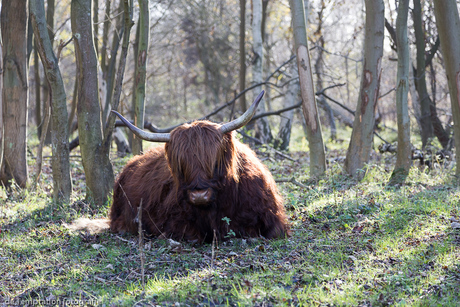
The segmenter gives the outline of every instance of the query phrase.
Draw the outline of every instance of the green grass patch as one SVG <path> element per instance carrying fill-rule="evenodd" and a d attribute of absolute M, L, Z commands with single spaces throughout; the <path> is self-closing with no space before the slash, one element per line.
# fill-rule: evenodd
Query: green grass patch
<path fill-rule="evenodd" d="M 276 179 L 293 177 L 308 187 L 304 188 L 288 183 L 279 183 L 290 219 L 293 232 L 291 237 L 272 241 L 260 239 L 232 239 L 215 245 L 195 245 L 183 242 L 178 246 L 164 240 L 146 240 L 143 249 L 145 254 L 144 269 L 145 284 L 143 285 L 138 237 L 108 233 L 93 234 L 69 231 L 64 225 L 80 217 L 99 218 L 107 216 L 109 206 L 94 208 L 84 202 L 84 175 L 78 158 L 72 159 L 74 187 L 73 202 L 67 205 L 54 204 L 51 200 L 49 162 L 46 158 L 41 188 L 30 192 L 18 190 L 11 195 L 0 194 L 0 276 L 0 303 L 48 305 L 65 304 L 120 306 L 339 306 L 455 306 L 460 304 L 460 230 L 450 227 L 451 218 L 460 219 L 460 189 L 451 169 L 441 167 L 430 170 L 413 167 L 406 184 L 396 188 L 386 186 L 391 170 L 391 157 L 383 156 L 370 164 L 363 181 L 357 183 L 342 173 L 341 163 L 330 163 L 326 177 L 316 182 L 310 182 L 308 176 L 308 155 L 301 152 L 293 154 L 296 161 L 264 159 Z M 115 168 L 119 170 L 128 159 L 114 158 Z M 333 158 L 345 154 L 335 149 L 327 154 Z"/>

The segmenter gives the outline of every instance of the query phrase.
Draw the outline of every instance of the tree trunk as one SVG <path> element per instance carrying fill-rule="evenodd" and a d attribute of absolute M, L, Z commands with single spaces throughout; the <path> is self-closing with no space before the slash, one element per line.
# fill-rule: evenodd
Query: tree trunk
<path fill-rule="evenodd" d="M 253 40 L 254 61 L 253 62 L 253 83 L 257 84 L 263 82 L 263 49 L 262 26 L 262 0 L 253 0 L 253 18 L 252 22 Z M 267 144 L 272 140 L 271 130 L 267 118 L 260 118 L 255 124 L 256 136 L 260 141 Z M 259 103 L 256 115 L 265 112 L 265 99 Z M 254 98 L 262 91 L 261 87 L 254 88 Z"/>
<path fill-rule="evenodd" d="M 123 15 L 116 16 L 115 22 L 115 28 L 113 32 L 112 43 L 111 48 L 110 61 L 106 67 L 104 64 L 103 75 L 105 76 L 106 84 L 106 88 L 107 88 L 105 101 L 106 105 L 104 107 L 103 120 L 106 121 L 110 107 L 112 103 L 112 99 L 114 88 L 116 61 L 122 35 L 123 35 L 123 26 L 122 28 Z M 123 12 L 123 1 L 121 1 L 120 4 L 119 12 Z"/>
<path fill-rule="evenodd" d="M 112 21 L 109 18 L 111 11 L 111 4 L 112 0 L 106 0 L 106 8 L 104 18 L 103 27 L 102 44 L 100 52 L 101 64 L 101 68 L 103 72 L 103 77 L 107 82 L 107 52 L 109 40 L 109 28 Z"/>
<path fill-rule="evenodd" d="M 448 82 L 454 122 L 454 141 L 457 149 L 456 160 L 456 174 L 460 176 L 460 154 L 458 149 L 460 145 L 460 52 L 460 25 L 459 14 L 455 0 L 434 0 L 434 8 L 436 20 L 440 41 L 441 50 L 443 55 Z"/>
<path fill-rule="evenodd" d="M 413 19 L 417 50 L 416 55 L 416 60 L 417 66 L 415 79 L 415 83 L 419 98 L 421 111 L 421 116 L 420 120 L 421 124 L 421 131 L 422 145 L 423 149 L 427 145 L 428 139 L 433 136 L 433 128 L 431 120 L 431 113 L 430 108 L 431 100 L 428 94 L 426 83 L 425 52 L 425 36 L 422 23 L 422 13 L 420 0 L 414 0 Z M 399 43 L 398 48 L 399 50 Z"/>
<path fill-rule="evenodd" d="M 126 63 L 127 53 L 128 55 L 129 43 L 130 31 L 133 24 L 132 15 L 133 0 L 123 0 L 123 7 L 124 15 L 123 13 L 124 24 L 122 32 L 123 32 L 123 39 L 121 52 L 119 60 L 118 68 L 114 90 L 114 97 L 111 103 L 111 110 L 118 110 L 120 99 Z M 115 127 L 115 116 L 112 112 L 108 118 L 107 124 L 105 125 L 104 136 L 104 147 L 108 154 L 109 153 L 112 134 Z"/>
<path fill-rule="evenodd" d="M 27 143 L 28 76 L 27 61 L 27 36 L 28 14 L 28 1 L 17 1 L 3 0 L 1 12 L 1 29 L 4 47 L 3 64 L 4 64 L 3 81 L 3 120 L 4 134 L 3 163 L 0 170 L 0 183 L 6 186 L 10 186 L 10 180 L 13 178 L 20 187 L 25 188 L 28 183 L 28 171 L 26 150 Z"/>
<path fill-rule="evenodd" d="M 362 179 L 364 175 L 363 171 L 369 159 L 373 141 L 373 133 L 375 121 L 375 111 L 379 94 L 379 87 L 381 75 L 381 64 L 383 52 L 384 26 L 384 4 L 382 0 L 365 0 L 366 12 L 363 71 L 361 78 L 360 92 L 354 121 L 352 134 L 345 162 L 345 169 L 349 174 L 358 179 Z"/>
<path fill-rule="evenodd" d="M 317 55 L 314 66 L 317 78 L 316 85 L 316 91 L 320 91 L 323 90 L 323 81 L 322 77 L 323 73 L 323 58 L 325 43 L 322 33 L 324 11 L 326 7 L 324 0 L 321 0 L 321 8 L 318 14 L 318 26 L 316 31 L 315 36 L 319 37 L 316 44 L 320 48 L 317 48 Z M 318 96 L 318 103 L 321 108 L 325 111 L 327 116 L 331 131 L 330 139 L 335 140 L 337 135 L 333 112 L 323 95 Z"/>
<path fill-rule="evenodd" d="M 436 103 L 430 97 L 427 91 L 426 78 L 426 71 L 427 61 L 425 55 L 425 29 L 423 28 L 422 17 L 422 9 L 420 0 L 414 0 L 413 19 L 417 50 L 417 67 L 415 77 L 415 83 L 419 98 L 421 111 L 420 122 L 422 142 L 422 146 L 425 147 L 429 137 L 432 137 L 433 133 L 438 139 L 443 148 L 447 149 L 449 142 L 449 135 L 445 130 L 437 114 Z M 435 99 L 434 91 L 433 94 L 433 99 Z"/>
<path fill-rule="evenodd" d="M 36 44 L 35 43 L 34 50 L 34 70 L 35 92 L 35 118 L 37 129 L 37 134 L 39 140 L 41 138 L 42 130 L 42 123 L 41 100 L 41 84 L 40 71 L 39 56 Z"/>
<path fill-rule="evenodd" d="M 396 36 L 398 59 L 397 79 L 396 100 L 397 119 L 398 131 L 398 140 L 397 159 L 394 170 L 391 176 L 390 184 L 402 184 L 408 176 L 411 165 L 410 123 L 408 108 L 408 98 L 409 80 L 408 82 L 410 60 L 409 55 L 409 47 L 407 35 L 407 23 L 409 4 L 409 0 L 399 0 L 398 13 L 396 23 Z"/>
<path fill-rule="evenodd" d="M 240 0 L 240 16 L 239 39 L 239 48 L 240 60 L 239 65 L 240 63 L 239 76 L 239 91 L 242 92 L 246 89 L 246 62 L 245 39 L 245 35 L 246 27 L 245 22 L 246 18 L 246 0 Z M 247 108 L 246 101 L 246 96 L 244 93 L 239 100 L 240 107 L 242 112 L 245 112 Z"/>
<path fill-rule="evenodd" d="M 2 92 L 3 94 L 3 73 L 0 73 L 0 179 L 1 181 L 1 177 L 2 171 L 1 173 L 3 161 L 3 134 L 4 130 L 3 115 L 3 97 Z M 0 34 L 0 59 L 2 59 L 2 61 L 0 61 L 0 72 L 3 72 L 3 45 L 1 37 L 1 32 Z"/>
<path fill-rule="evenodd" d="M 72 0 L 71 5 L 71 22 L 74 39 L 76 60 L 77 64 L 78 94 L 77 115 L 80 146 L 87 187 L 86 194 L 86 199 L 93 202 L 97 205 L 103 205 L 107 202 L 110 191 L 111 191 L 114 177 L 111 163 L 109 157 L 109 152 L 103 142 L 103 130 L 102 125 L 101 110 L 99 102 L 97 60 L 94 46 L 92 22 L 91 9 L 91 0 Z"/>
<path fill-rule="evenodd" d="M 308 48 L 306 26 L 304 0 L 290 0 L 291 13 L 293 22 L 294 35 L 298 70 L 299 75 L 301 92 L 303 113 L 306 121 L 307 131 L 307 137 L 309 142 L 310 154 L 310 176 L 317 178 L 325 173 L 326 167 L 325 152 L 321 127 L 316 100 L 309 54 Z"/>
<path fill-rule="evenodd" d="M 44 0 L 38 0 L 30 2 L 30 14 L 34 32 L 36 46 L 41 58 L 50 90 L 51 100 L 51 119 L 52 159 L 51 161 L 53 174 L 53 183 L 54 189 L 53 191 L 54 201 L 69 203 L 72 187 L 70 175 L 68 134 L 66 96 L 64 85 L 58 64 L 58 61 L 53 51 L 51 41 L 48 35 L 47 26 L 45 16 Z"/>
<path fill-rule="evenodd" d="M 148 0 L 138 0 L 140 10 L 138 27 L 139 25 L 139 37 L 137 54 L 135 74 L 134 111 L 134 125 L 142 129 L 144 128 L 145 94 L 146 72 L 147 55 L 149 35 L 149 7 Z M 133 154 L 136 155 L 140 154 L 143 150 L 142 145 L 142 140 L 135 136 L 133 136 L 132 149 Z"/>
<path fill-rule="evenodd" d="M 275 142 L 275 148 L 283 150 L 287 150 L 289 147 L 291 134 L 292 124 L 294 116 L 295 110 L 290 110 L 281 115 L 280 125 L 279 132 L 277 138 Z M 300 91 L 299 81 L 295 80 L 290 82 L 287 86 L 287 90 L 284 101 L 285 101 L 284 107 L 288 107 L 292 106 L 296 104 L 298 100 L 298 94 Z M 298 73 L 297 69 L 294 65 L 290 65 L 290 74 L 294 80 L 295 79 L 298 78 Z"/>
<path fill-rule="evenodd" d="M 92 21 L 93 27 L 94 42 L 96 54 L 97 56 L 99 53 L 99 41 L 98 37 L 99 33 L 99 14 L 98 16 L 99 10 L 99 0 L 93 0 L 93 23 Z M 109 18 L 108 16 L 105 18 Z"/>

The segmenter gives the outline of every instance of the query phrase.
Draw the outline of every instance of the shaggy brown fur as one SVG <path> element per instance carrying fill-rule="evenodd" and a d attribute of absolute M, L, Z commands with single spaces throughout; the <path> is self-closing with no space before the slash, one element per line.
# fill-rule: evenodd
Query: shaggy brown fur
<path fill-rule="evenodd" d="M 136 219 L 138 207 L 141 201 L 143 205 L 142 224 L 147 234 L 157 236 L 162 235 L 170 239 L 211 242 L 215 232 L 218 239 L 223 240 L 234 232 L 237 237 L 256 237 L 261 235 L 266 238 L 283 237 L 289 233 L 284 206 L 271 174 L 259 160 L 251 149 L 234 138 L 232 132 L 222 135 L 219 124 L 206 121 L 198 121 L 190 124 L 185 124 L 172 131 L 170 142 L 165 144 L 164 148 L 155 148 L 130 160 L 118 177 L 114 187 L 113 202 L 110 215 L 112 231 L 137 233 L 138 227 Z M 200 205 L 192 204 L 188 195 L 190 191 L 210 189 L 212 196 L 209 202 Z M 230 220 L 228 225 L 225 218 Z"/>

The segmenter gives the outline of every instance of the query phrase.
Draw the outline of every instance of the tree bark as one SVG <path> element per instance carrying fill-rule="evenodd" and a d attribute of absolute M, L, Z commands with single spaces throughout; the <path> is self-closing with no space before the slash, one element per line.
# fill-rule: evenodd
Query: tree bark
<path fill-rule="evenodd" d="M 103 73 L 105 77 L 106 83 L 106 88 L 107 88 L 105 101 L 106 105 L 104 107 L 103 120 L 107 121 L 108 114 L 110 106 L 112 103 L 112 98 L 114 90 L 115 71 L 116 65 L 117 56 L 120 44 L 121 39 L 123 34 L 123 28 L 122 24 L 123 20 L 123 15 L 120 15 L 115 18 L 115 28 L 113 32 L 112 42 L 110 56 L 110 60 L 106 67 L 104 63 Z M 120 2 L 119 12 L 123 12 L 123 1 Z"/>
<path fill-rule="evenodd" d="M 417 51 L 416 54 L 416 60 L 417 66 L 415 79 L 415 83 L 419 98 L 421 111 L 421 116 L 420 120 L 421 124 L 421 131 L 422 145 L 423 149 L 427 145 L 428 139 L 433 136 L 433 128 L 431 120 L 431 113 L 430 108 L 431 100 L 428 94 L 426 82 L 425 47 L 425 36 L 422 24 L 422 13 L 420 0 L 414 0 L 413 20 Z"/>
<path fill-rule="evenodd" d="M 104 17 L 103 28 L 102 43 L 100 52 L 101 62 L 101 68 L 103 72 L 103 77 L 107 82 L 107 52 L 109 40 L 109 30 L 111 22 L 110 18 L 111 6 L 112 0 L 106 0 L 106 8 Z"/>
<path fill-rule="evenodd" d="M 0 179 L 1 179 L 3 159 L 3 143 L 4 135 L 3 110 L 3 72 L 4 74 L 3 65 L 3 46 L 1 34 L 0 32 L 0 59 L 2 59 L 0 62 Z"/>
<path fill-rule="evenodd" d="M 64 85 L 58 64 L 58 61 L 53 51 L 51 41 L 48 35 L 47 26 L 45 15 L 44 0 L 37 0 L 30 3 L 30 15 L 34 31 L 36 46 L 41 58 L 50 90 L 51 102 L 51 120 L 52 160 L 51 160 L 53 175 L 53 195 L 55 201 L 69 203 L 72 189 L 72 185 L 70 175 L 68 135 L 66 96 Z"/>
<path fill-rule="evenodd" d="M 287 150 L 289 147 L 291 134 L 292 124 L 294 117 L 295 110 L 291 110 L 284 113 L 281 117 L 278 135 L 274 145 L 274 147 L 283 150 Z M 285 101 L 284 107 L 289 107 L 297 104 L 298 100 L 298 94 L 300 91 L 299 81 L 295 80 L 290 82 L 287 86 L 287 90 L 284 101 Z M 290 65 L 290 74 L 292 77 L 294 79 L 298 77 L 298 73 L 297 69 L 294 65 Z"/>
<path fill-rule="evenodd" d="M 35 92 L 35 119 L 37 127 L 37 134 L 39 140 L 41 138 L 42 130 L 42 123 L 41 100 L 41 84 L 40 71 L 39 56 L 36 44 L 35 43 L 34 50 L 34 70 Z"/>
<path fill-rule="evenodd" d="M 145 101 L 146 66 L 149 35 L 149 7 L 148 0 L 138 0 L 140 9 L 139 18 L 139 37 L 135 72 L 134 113 L 134 125 L 142 129 L 144 125 Z M 132 151 L 134 155 L 138 155 L 143 151 L 142 144 L 142 140 L 134 135 L 132 145 Z"/>
<path fill-rule="evenodd" d="M 253 81 L 255 84 L 263 82 L 263 57 L 264 59 L 263 50 L 262 25 L 262 0 L 253 0 L 253 18 L 252 22 L 253 42 L 254 59 L 253 64 Z M 267 118 L 261 118 L 255 123 L 256 137 L 262 142 L 267 144 L 273 139 Z M 265 98 L 259 104 L 256 114 L 265 113 Z M 261 87 L 258 87 L 253 90 L 254 98 L 262 91 Z"/>
<path fill-rule="evenodd" d="M 8 187 L 11 185 L 10 179 L 14 179 L 20 187 L 25 188 L 29 182 L 26 150 L 27 146 L 28 90 L 27 45 L 28 5 L 28 1 L 18 1 L 2 0 L 1 18 L 1 29 L 4 47 L 3 62 L 4 67 L 3 78 L 3 120 L 4 134 L 3 163 L 0 170 L 0 183 Z"/>
<path fill-rule="evenodd" d="M 355 178 L 360 179 L 364 178 L 364 172 L 366 164 L 369 160 L 373 141 L 373 135 L 375 120 L 375 111 L 379 94 L 379 87 L 381 75 L 381 64 L 383 53 L 384 25 L 384 5 L 383 0 L 365 0 L 366 12 L 364 49 L 364 59 L 363 70 L 361 78 L 360 92 L 354 121 L 352 134 L 345 162 L 345 168 L 347 172 Z"/>
<path fill-rule="evenodd" d="M 323 73 L 323 58 L 325 43 L 322 31 L 324 11 L 326 7 L 324 0 L 321 0 L 321 8 L 318 14 L 318 26 L 315 32 L 315 36 L 319 37 L 316 43 L 319 48 L 317 48 L 317 55 L 314 66 L 317 78 L 316 85 L 316 91 L 319 92 L 323 89 L 323 81 L 322 77 Z M 325 111 L 327 116 L 331 131 L 331 135 L 330 138 L 332 141 L 336 139 L 336 135 L 337 135 L 335 122 L 332 109 L 326 101 L 323 95 L 319 95 L 318 100 L 319 106 Z"/>
<path fill-rule="evenodd" d="M 93 202 L 97 205 L 104 205 L 107 201 L 114 180 L 112 166 L 109 157 L 109 151 L 103 143 L 103 131 L 98 89 L 98 74 L 96 53 L 94 47 L 92 20 L 91 11 L 91 0 L 72 0 L 71 5 L 71 22 L 74 39 L 76 60 L 77 64 L 78 93 L 77 114 L 80 145 L 87 186 L 86 195 L 86 200 Z"/>
<path fill-rule="evenodd" d="M 118 68 L 114 90 L 114 97 L 111 103 L 111 110 L 118 110 L 119 103 L 121 95 L 122 86 L 126 64 L 126 60 L 128 52 L 129 47 L 129 43 L 130 31 L 133 25 L 132 15 L 133 0 L 123 0 L 124 13 L 123 16 L 124 20 L 123 33 L 123 39 L 121 52 L 119 60 Z M 116 116 L 112 113 L 111 113 L 108 118 L 107 124 L 106 124 L 104 132 L 104 147 L 108 153 L 110 149 L 111 138 L 115 125 Z"/>
<path fill-rule="evenodd" d="M 246 89 L 246 59 L 245 42 L 245 38 L 246 24 L 245 26 L 246 18 L 246 0 L 240 0 L 240 16 L 239 39 L 239 51 L 240 57 L 239 62 L 240 66 L 239 73 L 239 91 L 242 92 Z M 246 96 L 244 93 L 240 98 L 239 102 L 240 106 L 242 112 L 245 112 L 247 108 L 246 101 Z"/>
<path fill-rule="evenodd" d="M 303 103 L 302 108 L 306 122 L 307 130 L 307 137 L 309 142 L 310 154 L 310 176 L 317 178 L 325 173 L 326 167 L 325 151 L 323 141 L 321 124 L 319 118 L 318 109 L 315 97 L 315 93 L 307 39 L 305 12 L 304 0 L 290 0 L 291 13 L 292 17 L 298 70 L 300 82 L 301 95 Z"/>
<path fill-rule="evenodd" d="M 408 110 L 409 68 L 410 63 L 409 52 L 409 46 L 407 34 L 407 24 L 409 4 L 409 0 L 399 0 L 398 13 L 396 23 L 396 35 L 398 59 L 397 79 L 396 100 L 397 119 L 398 131 L 398 140 L 397 159 L 395 167 L 390 179 L 391 185 L 404 183 L 409 173 L 411 165 L 410 123 Z"/>
<path fill-rule="evenodd" d="M 460 155 L 458 149 L 460 145 L 460 53 L 458 52 L 460 49 L 460 20 L 457 5 L 455 0 L 434 0 L 434 7 L 436 22 L 440 39 L 440 43 L 442 55 L 443 55 L 448 82 L 454 122 L 454 141 L 457 149 L 456 160 L 456 175 L 460 175 Z"/>

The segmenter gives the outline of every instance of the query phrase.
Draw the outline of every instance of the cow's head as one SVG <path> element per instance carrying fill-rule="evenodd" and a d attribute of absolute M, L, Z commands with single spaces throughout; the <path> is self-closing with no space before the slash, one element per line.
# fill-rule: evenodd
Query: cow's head
<path fill-rule="evenodd" d="M 166 142 L 165 149 L 169 166 L 176 185 L 190 204 L 203 207 L 207 206 L 216 196 L 216 192 L 227 179 L 237 181 L 237 163 L 235 147 L 231 132 L 242 127 L 248 123 L 255 113 L 258 105 L 264 94 L 263 90 L 248 110 L 240 117 L 226 124 L 218 124 L 207 121 L 197 121 L 180 125 L 169 133 L 154 133 L 143 131 L 132 124 L 118 113 L 114 111 L 136 136 L 144 140 L 155 142 Z"/>

